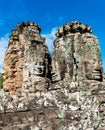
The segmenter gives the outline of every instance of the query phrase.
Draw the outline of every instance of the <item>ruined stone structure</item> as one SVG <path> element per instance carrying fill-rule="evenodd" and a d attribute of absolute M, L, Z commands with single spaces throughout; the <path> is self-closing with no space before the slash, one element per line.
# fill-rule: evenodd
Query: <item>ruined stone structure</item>
<path fill-rule="evenodd" d="M 8 48 L 5 55 L 4 64 L 4 88 L 0 92 L 0 129 L 3 130 L 68 130 L 105 130 L 105 81 L 103 77 L 102 62 L 101 60 L 100 49 L 97 37 L 92 34 L 92 28 L 89 26 L 76 21 L 74 21 L 58 28 L 54 45 L 52 61 L 51 60 L 47 47 L 45 43 L 45 39 L 40 35 L 40 27 L 36 24 L 30 22 L 22 23 L 17 26 L 17 29 L 12 32 L 10 39 Z"/>

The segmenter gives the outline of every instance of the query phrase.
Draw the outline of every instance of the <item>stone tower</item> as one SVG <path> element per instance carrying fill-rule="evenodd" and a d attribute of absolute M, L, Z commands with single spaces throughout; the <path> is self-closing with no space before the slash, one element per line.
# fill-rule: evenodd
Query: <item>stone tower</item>
<path fill-rule="evenodd" d="M 92 30 L 89 26 L 76 21 L 69 23 L 64 25 L 59 28 L 57 33 L 56 34 L 57 37 L 55 41 L 54 42 L 54 53 L 52 63 L 52 80 L 53 82 L 58 81 L 65 79 L 67 79 L 71 81 L 90 80 L 97 80 L 102 81 L 102 63 L 100 53 L 100 49 L 97 37 L 92 34 Z"/>
<path fill-rule="evenodd" d="M 9 91 L 14 100 L 19 100 L 19 98 L 23 96 L 24 98 L 25 96 L 27 97 L 30 93 L 33 97 L 33 92 L 34 94 L 37 89 L 47 89 L 49 84 L 50 72 L 50 68 L 51 60 L 48 51 L 47 47 L 45 44 L 45 40 L 40 34 L 41 28 L 37 24 L 30 22 L 25 22 L 27 23 L 22 23 L 18 24 L 16 29 L 12 31 L 12 35 L 10 36 L 9 45 L 5 55 L 4 64 L 4 85 L 3 87 L 5 91 Z M 39 85 L 40 83 L 40 87 L 38 87 Z"/>

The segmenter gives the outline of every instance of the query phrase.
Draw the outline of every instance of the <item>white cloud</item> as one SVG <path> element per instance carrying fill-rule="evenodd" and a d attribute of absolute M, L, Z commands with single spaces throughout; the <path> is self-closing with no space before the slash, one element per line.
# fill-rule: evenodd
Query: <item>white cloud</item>
<path fill-rule="evenodd" d="M 42 36 L 46 38 L 46 43 L 48 47 L 50 53 L 52 54 L 53 48 L 53 42 L 56 36 L 55 37 L 56 30 L 57 32 L 57 27 L 54 27 L 51 31 L 51 32 L 46 34 L 42 34 Z"/>
<path fill-rule="evenodd" d="M 9 37 L 10 36 L 6 35 L 5 36 L 0 38 L 0 72 L 2 72 L 3 63 L 4 59 L 5 52 L 8 45 L 8 41 Z"/>

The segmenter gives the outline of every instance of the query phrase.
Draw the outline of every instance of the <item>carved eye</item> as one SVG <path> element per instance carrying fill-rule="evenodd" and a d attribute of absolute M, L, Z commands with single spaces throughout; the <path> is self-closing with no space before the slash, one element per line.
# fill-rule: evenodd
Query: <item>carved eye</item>
<path fill-rule="evenodd" d="M 100 65 L 102 65 L 102 60 L 99 60 L 98 63 Z"/>
<path fill-rule="evenodd" d="M 90 60 L 90 61 L 91 64 L 95 64 L 96 63 L 95 60 Z"/>
<path fill-rule="evenodd" d="M 44 65 L 44 63 L 42 62 L 39 63 L 40 65 Z"/>

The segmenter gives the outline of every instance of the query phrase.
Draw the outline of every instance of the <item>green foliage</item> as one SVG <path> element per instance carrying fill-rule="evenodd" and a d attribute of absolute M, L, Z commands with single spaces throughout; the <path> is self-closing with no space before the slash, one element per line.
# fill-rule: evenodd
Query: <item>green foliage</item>
<path fill-rule="evenodd" d="M 0 89 L 3 88 L 3 74 L 0 73 Z"/>

